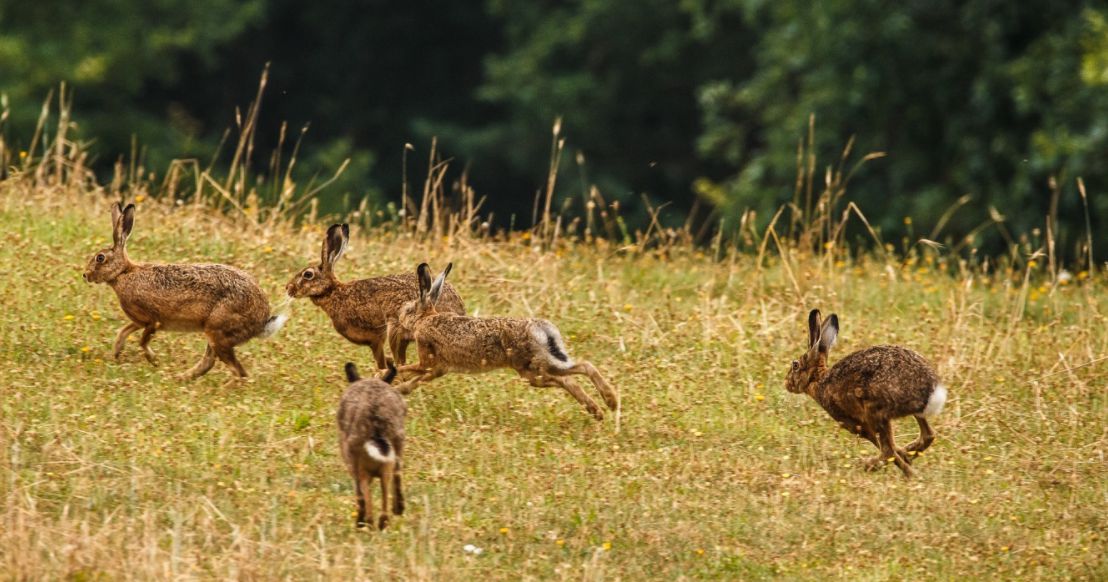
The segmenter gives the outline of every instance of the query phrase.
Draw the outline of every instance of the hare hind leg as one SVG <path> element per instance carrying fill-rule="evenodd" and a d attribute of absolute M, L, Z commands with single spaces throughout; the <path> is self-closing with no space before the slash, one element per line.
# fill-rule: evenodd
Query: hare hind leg
<path fill-rule="evenodd" d="M 215 355 L 223 362 L 231 368 L 233 373 L 239 378 L 243 378 L 247 376 L 245 369 L 237 359 L 233 346 L 226 346 L 216 345 L 214 348 Z"/>
<path fill-rule="evenodd" d="M 356 524 L 357 527 L 363 527 L 374 522 L 373 516 L 371 483 L 372 478 L 363 465 L 356 469 L 357 475 L 357 483 L 360 493 L 360 500 L 361 506 L 365 509 L 360 514 Z"/>
<path fill-rule="evenodd" d="M 113 350 L 112 354 L 114 359 L 118 360 L 123 350 L 127 338 L 134 332 L 144 327 L 143 325 L 133 322 L 129 322 L 119 330 L 113 346 Z"/>
<path fill-rule="evenodd" d="M 208 344 L 204 354 L 201 359 L 193 368 L 179 376 L 179 380 L 186 381 L 195 379 L 207 373 L 214 366 L 215 360 L 215 352 L 211 344 Z"/>
<path fill-rule="evenodd" d="M 405 508 L 405 504 L 401 482 L 401 467 L 399 463 L 397 463 L 394 470 L 393 479 L 393 499 L 392 510 L 394 515 L 403 515 Z"/>
<path fill-rule="evenodd" d="M 564 370 L 551 368 L 550 372 L 560 376 L 575 374 L 583 375 L 587 376 L 594 385 L 610 410 L 615 411 L 619 406 L 618 398 L 614 390 L 611 386 L 600 374 L 596 367 L 589 362 L 583 360 L 577 362 L 575 365 Z"/>
<path fill-rule="evenodd" d="M 381 466 L 379 477 L 381 492 L 381 514 L 379 518 L 377 526 L 379 530 L 385 529 L 389 523 L 390 503 L 390 487 L 394 484 L 395 467 L 395 463 L 386 463 Z"/>
<path fill-rule="evenodd" d="M 906 446 L 905 451 L 918 454 L 927 449 L 933 442 L 935 438 L 934 432 L 925 418 L 916 415 L 916 419 L 920 429 L 920 436 L 913 442 Z"/>
<path fill-rule="evenodd" d="M 518 370 L 522 376 L 529 381 L 532 386 L 539 387 L 561 387 L 571 394 L 576 400 L 586 407 L 587 411 L 597 420 L 602 420 L 604 416 L 603 412 L 597 403 L 590 398 L 578 385 L 568 378 L 545 374 L 541 374 L 528 369 Z"/>

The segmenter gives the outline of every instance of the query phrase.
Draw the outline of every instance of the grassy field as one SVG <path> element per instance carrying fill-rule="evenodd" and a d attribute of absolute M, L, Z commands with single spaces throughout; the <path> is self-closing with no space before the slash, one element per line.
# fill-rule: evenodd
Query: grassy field
<path fill-rule="evenodd" d="M 730 256 L 719 262 L 680 248 L 665 258 L 598 245 L 539 252 L 525 242 L 476 243 L 461 239 L 428 243 L 357 231 L 337 273 L 344 280 L 404 271 L 427 259 L 435 268 L 454 260 L 453 282 L 477 314 L 541 315 L 559 324 L 575 357 L 592 360 L 622 393 L 622 414 L 597 423 L 563 391 L 531 388 L 511 372 L 446 377 L 420 387 L 409 399 L 406 487 L 409 511 L 383 533 L 353 529 L 353 490 L 337 453 L 334 414 L 348 359 L 370 370 L 372 354 L 339 338 L 322 312 L 306 301 L 293 304 L 292 319 L 277 336 L 239 349 L 250 380 L 230 387 L 225 366 L 190 384 L 173 380 L 202 355 L 200 335 L 158 334 L 152 345 L 162 361 L 150 367 L 132 340 L 119 363 L 110 359 L 111 341 L 125 320 L 110 288 L 81 281 L 87 256 L 111 240 L 107 200 L 87 193 L 59 192 L 0 181 L 2 356 L 7 365 L 0 396 L 0 577 L 11 579 L 423 579 L 446 580 L 587 579 L 1107 579 L 1108 543 L 1108 287 L 1102 274 L 1078 274 L 1064 287 L 1041 284 L 1043 266 L 1011 272 L 943 274 L 933 254 L 888 264 L 878 257 L 845 262 L 798 255 Z M 952 396 L 937 423 L 938 442 L 915 463 L 918 478 L 906 481 L 894 467 L 868 474 L 861 466 L 876 450 L 837 427 L 808 397 L 785 393 L 783 376 L 806 342 L 805 315 L 812 306 L 839 313 L 843 328 L 832 360 L 873 343 L 901 343 L 935 362 Z M 259 232 L 195 208 L 170 208 L 148 200 L 139 204 L 129 255 L 137 261 L 230 263 L 253 273 L 275 303 L 293 272 L 318 259 L 321 228 Z M 899 422 L 902 444 L 915 437 L 914 421 Z"/>

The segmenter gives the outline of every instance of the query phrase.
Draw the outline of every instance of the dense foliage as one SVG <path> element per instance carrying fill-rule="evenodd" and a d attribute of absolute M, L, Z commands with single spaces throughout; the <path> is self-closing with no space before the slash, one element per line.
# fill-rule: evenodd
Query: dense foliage
<path fill-rule="evenodd" d="M 748 207 L 762 215 L 793 199 L 798 143 L 806 140 L 812 114 L 817 171 L 836 163 L 845 144 L 855 135 L 853 159 L 875 150 L 889 155 L 861 167 L 847 192 L 887 234 L 901 228 L 906 214 L 928 230 L 958 198 L 968 193 L 974 200 L 955 215 L 941 236 L 967 233 L 996 207 L 1014 237 L 1042 226 L 1051 208 L 1051 177 L 1059 186 L 1057 212 L 1063 251 L 1071 254 L 1086 225 L 1075 178 L 1086 181 L 1094 230 L 1108 212 L 1108 171 L 1102 161 L 1108 153 L 1108 7 L 1098 2 L 907 1 L 833 0 L 823 2 L 743 0 L 578 0 L 571 2 L 488 0 L 482 3 L 194 0 L 190 2 L 115 0 L 51 3 L 0 1 L 0 86 L 14 109 L 4 132 L 10 143 L 27 145 L 42 97 L 62 79 L 75 88 L 79 136 L 90 141 L 103 166 L 130 152 L 132 134 L 146 148 L 148 165 L 157 169 L 176 156 L 210 156 L 239 108 L 250 102 L 263 64 L 272 62 L 270 89 L 264 101 L 258 151 L 274 146 L 282 120 L 295 130 L 310 122 L 300 170 L 308 175 L 332 171 L 345 158 L 353 159 L 344 179 L 326 192 L 333 203 L 368 196 L 377 202 L 398 197 L 404 143 L 412 143 L 422 164 L 432 136 L 438 136 L 444 153 L 469 166 L 471 181 L 503 221 L 529 222 L 534 194 L 543 187 L 551 149 L 550 127 L 561 116 L 566 146 L 558 195 L 577 201 L 594 183 L 608 200 L 621 200 L 633 219 L 642 219 L 640 197 L 671 202 L 669 217 L 682 217 L 699 195 L 732 221 Z"/>

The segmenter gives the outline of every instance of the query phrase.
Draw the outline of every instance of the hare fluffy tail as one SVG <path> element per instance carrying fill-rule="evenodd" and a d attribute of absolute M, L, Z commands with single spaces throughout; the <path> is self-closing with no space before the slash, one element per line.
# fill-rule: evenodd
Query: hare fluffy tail
<path fill-rule="evenodd" d="M 947 388 L 939 383 L 934 388 L 928 399 L 926 406 L 917 416 L 928 418 L 936 416 L 941 413 L 947 399 Z"/>
<path fill-rule="evenodd" d="M 551 322 L 541 321 L 533 330 L 532 334 L 541 349 L 549 355 L 549 366 L 556 368 L 567 369 L 573 367 L 575 363 L 568 353 L 563 339 L 559 331 Z"/>
<path fill-rule="evenodd" d="M 261 333 L 256 337 L 263 339 L 271 337 L 277 333 L 289 319 L 289 314 L 287 313 L 280 313 L 269 318 L 266 322 Z"/>
<path fill-rule="evenodd" d="M 396 459 L 394 449 L 387 440 L 381 437 L 375 437 L 363 443 L 366 452 L 371 459 L 380 463 L 392 463 Z"/>

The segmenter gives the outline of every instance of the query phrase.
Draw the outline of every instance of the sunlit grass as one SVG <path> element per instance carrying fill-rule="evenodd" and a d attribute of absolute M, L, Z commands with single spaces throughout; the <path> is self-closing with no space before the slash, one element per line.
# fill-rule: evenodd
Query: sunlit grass
<path fill-rule="evenodd" d="M 294 303 L 291 322 L 273 340 L 248 343 L 241 351 L 250 381 L 225 389 L 228 371 L 220 365 L 199 381 L 183 384 L 172 379 L 202 355 L 199 335 L 159 334 L 152 343 L 162 366 L 148 366 L 132 341 L 119 363 L 110 359 L 111 341 L 124 319 L 110 288 L 85 284 L 79 275 L 90 252 L 110 240 L 106 201 L 89 194 L 40 191 L 16 181 L 0 183 L 4 306 L 1 352 L 8 365 L 0 391 L 0 572 L 11 577 L 105 579 L 174 577 L 376 579 L 729 579 L 1108 578 L 1108 460 L 1104 459 L 1108 413 L 1108 302 L 1103 275 L 1085 273 L 1055 287 L 1042 282 L 1041 265 L 1025 285 L 1022 271 L 957 274 L 934 252 L 889 265 L 875 257 L 832 261 L 799 254 L 763 260 L 741 253 L 716 262 L 692 249 L 672 248 L 668 258 L 582 245 L 538 253 L 527 241 L 419 243 L 402 236 L 356 233 L 338 275 L 351 279 L 455 261 L 453 281 L 474 313 L 545 316 L 560 325 L 572 354 L 592 360 L 623 394 L 620 431 L 611 417 L 597 424 L 566 393 L 530 387 L 511 373 L 446 377 L 421 387 L 410 397 L 405 471 L 408 512 L 383 533 L 354 530 L 352 488 L 338 456 L 333 416 L 348 359 L 370 367 L 371 354 L 339 337 L 321 311 L 306 302 Z M 901 343 L 929 356 L 952 391 L 934 446 L 915 463 L 918 478 L 906 482 L 894 468 L 870 474 L 861 469 L 873 447 L 841 430 L 810 400 L 784 392 L 784 371 L 805 343 L 804 317 L 811 306 L 839 314 L 843 329 L 834 359 L 873 343 Z M 319 229 L 257 231 L 190 207 L 170 209 L 147 199 L 140 204 L 129 252 L 136 261 L 224 261 L 252 272 L 274 301 L 291 274 L 319 257 Z M 914 438 L 914 422 L 903 421 L 901 440 Z"/>

